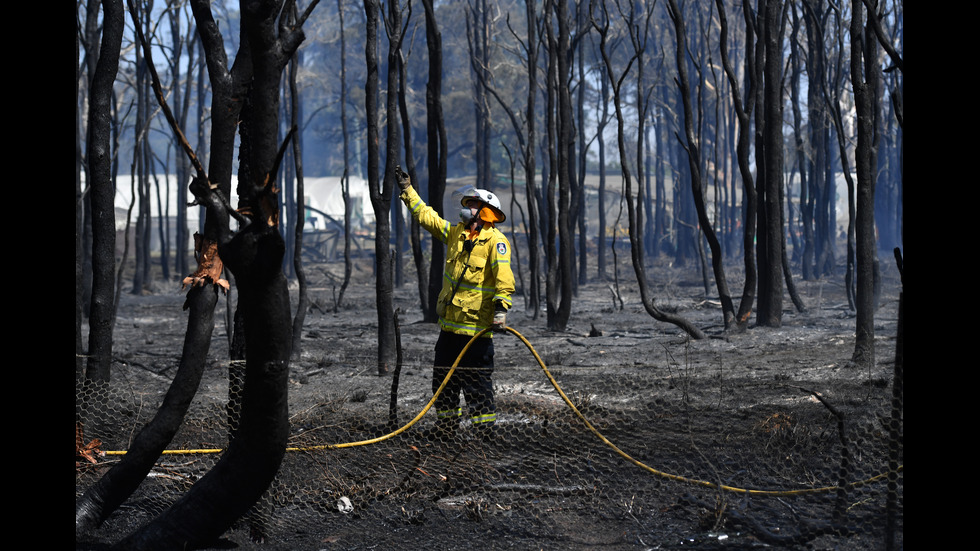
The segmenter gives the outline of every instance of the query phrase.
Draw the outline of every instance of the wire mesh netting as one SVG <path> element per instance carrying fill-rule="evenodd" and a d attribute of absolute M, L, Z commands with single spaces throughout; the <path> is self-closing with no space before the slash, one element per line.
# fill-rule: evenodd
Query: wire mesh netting
<path fill-rule="evenodd" d="M 849 343 L 836 328 L 815 339 L 804 325 L 782 329 L 777 337 L 690 342 L 674 332 L 653 332 L 609 314 L 603 336 L 548 332 L 529 322 L 525 338 L 544 363 L 517 337 L 498 334 L 494 380 L 498 420 L 490 435 L 463 423 L 449 440 L 433 439 L 434 411 L 395 436 L 364 445 L 336 446 L 377 439 L 409 423 L 432 399 L 431 351 L 436 331 L 427 323 L 402 326 L 402 341 L 411 342 L 398 378 L 396 420 L 392 423 L 392 376 L 379 377 L 372 362 L 370 329 L 311 323 L 308 339 L 323 345 L 295 365 L 290 384 L 290 441 L 276 479 L 261 501 L 224 536 L 244 548 L 261 535 L 266 549 L 536 548 L 540 549 L 776 547 L 843 548 L 901 548 L 903 536 L 903 456 L 901 410 L 894 411 L 892 364 L 885 360 L 866 370 L 824 363 L 827 356 L 842 356 Z M 180 431 L 136 493 L 100 528 L 75 543 L 113 542 L 166 509 L 218 461 L 229 434 L 227 363 L 214 359 Z M 111 466 L 158 407 L 172 373 L 147 366 L 174 363 L 144 350 L 165 344 L 156 340 L 115 367 L 112 383 L 95 394 L 75 393 L 85 409 L 83 444 L 99 439 L 92 462 L 76 460 L 76 499 Z M 893 341 L 882 342 L 879 357 L 886 357 Z M 159 334 L 148 319 L 143 334 Z"/>

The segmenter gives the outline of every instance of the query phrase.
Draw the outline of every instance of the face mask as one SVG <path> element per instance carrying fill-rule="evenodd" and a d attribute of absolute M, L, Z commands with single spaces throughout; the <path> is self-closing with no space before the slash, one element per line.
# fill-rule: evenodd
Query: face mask
<path fill-rule="evenodd" d="M 473 209 L 464 207 L 460 209 L 459 213 L 461 221 L 468 224 L 474 217 Z"/>

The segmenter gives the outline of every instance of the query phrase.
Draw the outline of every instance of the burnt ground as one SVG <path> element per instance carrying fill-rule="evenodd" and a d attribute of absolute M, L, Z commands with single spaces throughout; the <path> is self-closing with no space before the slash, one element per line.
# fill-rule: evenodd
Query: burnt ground
<path fill-rule="evenodd" d="M 543 312 L 534 320 L 518 295 L 508 323 L 527 338 L 570 400 L 610 442 L 653 471 L 629 462 L 596 437 L 562 400 L 525 346 L 511 335 L 497 336 L 495 382 L 500 417 L 495 441 L 483 442 L 466 429 L 454 443 L 430 443 L 420 434 L 435 415 L 431 412 L 407 432 L 375 445 L 323 451 L 310 447 L 361 440 L 385 433 L 392 378 L 377 376 L 375 295 L 369 265 L 360 265 L 339 309 L 333 311 L 341 265 L 308 266 L 311 303 L 304 330 L 302 358 L 292 363 L 289 389 L 293 452 L 288 455 L 265 504 L 251 518 L 269 536 L 262 546 L 249 541 L 249 521 L 235 525 L 214 548 L 269 549 L 551 549 L 884 548 L 888 531 L 903 543 L 903 475 L 897 479 L 897 527 L 887 529 L 885 483 L 877 482 L 847 491 L 771 497 L 719 491 L 659 473 L 753 489 L 800 490 L 865 479 L 886 471 L 899 285 L 896 268 L 883 262 L 882 298 L 876 317 L 876 366 L 862 368 L 851 364 L 855 319 L 847 304 L 841 277 L 797 283 L 808 310 L 798 314 L 786 297 L 782 328 L 753 327 L 744 334 L 724 336 L 717 296 L 705 296 L 699 268 L 659 265 L 648 273 L 657 303 L 692 320 L 712 337 L 692 342 L 675 327 L 655 321 L 643 309 L 630 265 L 619 266 L 622 309 L 614 298 L 614 281 L 580 285 L 566 331 L 548 331 Z M 124 292 L 115 331 L 114 396 L 102 431 L 90 426 L 86 437 L 101 437 L 104 449 L 124 449 L 134 430 L 153 412 L 175 371 L 186 321 L 175 285 L 158 283 L 154 293 L 137 296 Z M 102 548 L 163 509 L 214 462 L 211 458 L 164 459 L 132 499 L 99 530 L 76 538 L 76 549 Z M 404 361 L 399 380 L 399 424 L 409 421 L 431 397 L 430 367 L 437 327 L 421 322 L 414 281 L 395 291 Z M 227 429 L 223 408 L 227 393 L 227 330 L 221 318 L 214 334 L 209 365 L 185 427 L 174 441 L 174 448 L 222 447 Z M 76 497 L 115 459 L 108 455 L 100 465 L 76 468 Z M 340 498 L 351 501 L 352 512 L 337 512 Z M 729 272 L 731 288 L 740 289 L 738 274 Z"/>

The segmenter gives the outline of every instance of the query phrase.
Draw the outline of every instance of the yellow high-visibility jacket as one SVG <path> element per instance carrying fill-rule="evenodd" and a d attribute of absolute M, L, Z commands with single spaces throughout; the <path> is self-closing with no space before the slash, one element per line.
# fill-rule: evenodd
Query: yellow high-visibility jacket
<path fill-rule="evenodd" d="M 515 281 L 510 263 L 511 255 L 510 243 L 501 231 L 495 227 L 485 225 L 474 239 L 474 247 L 468 252 L 464 244 L 468 238 L 467 232 L 462 222 L 452 225 L 424 203 L 414 188 L 410 187 L 402 192 L 401 198 L 421 226 L 447 245 L 447 250 L 442 289 L 437 301 L 437 312 L 441 329 L 455 333 L 472 335 L 492 325 L 494 313 L 494 302 L 499 301 L 508 311 L 512 305 L 511 295 L 515 292 Z M 491 331 L 484 336 L 493 336 Z"/>

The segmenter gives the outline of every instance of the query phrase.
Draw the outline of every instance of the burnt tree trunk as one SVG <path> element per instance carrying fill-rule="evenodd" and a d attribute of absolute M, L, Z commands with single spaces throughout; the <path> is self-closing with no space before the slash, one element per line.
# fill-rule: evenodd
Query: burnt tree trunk
<path fill-rule="evenodd" d="M 852 5 L 852 20 L 850 29 L 851 47 L 851 57 L 850 66 L 857 119 L 857 146 L 855 150 L 855 166 L 857 175 L 856 216 L 855 222 L 856 238 L 856 342 L 852 359 L 856 364 L 873 366 L 875 361 L 874 338 L 874 315 L 875 305 L 874 294 L 877 259 L 875 232 L 874 205 L 878 146 L 879 142 L 878 121 L 879 88 L 878 43 L 873 33 L 871 20 L 876 16 L 872 13 L 868 14 L 868 22 L 865 26 L 864 3 L 860 0 L 853 0 Z"/>
<path fill-rule="evenodd" d="M 398 89 L 398 100 L 403 136 L 406 169 L 412 182 L 418 182 L 417 173 L 412 144 L 411 125 L 407 103 L 407 94 L 406 90 L 407 76 L 404 56 L 399 53 L 398 60 L 399 84 Z M 413 218 L 409 223 L 410 231 L 410 239 L 416 271 L 420 302 L 424 317 L 430 303 L 429 297 L 430 287 L 428 279 L 430 271 L 423 254 L 419 222 Z M 397 343 L 397 326 L 396 328 L 396 352 L 400 354 L 400 347 Z M 396 212 L 402 212 L 400 205 Z"/>
<path fill-rule="evenodd" d="M 426 30 L 426 41 L 428 53 L 428 80 L 426 86 L 426 119 L 427 139 L 428 203 L 440 216 L 443 216 L 443 198 L 446 185 L 448 144 L 441 100 L 443 63 L 442 58 L 442 38 L 436 19 L 433 0 L 423 0 Z M 438 317 L 436 313 L 437 301 L 441 289 L 445 258 L 445 245 L 437 240 L 432 240 L 431 253 L 431 261 L 429 269 L 427 303 L 423 305 L 423 314 L 425 322 L 436 322 Z"/>
<path fill-rule="evenodd" d="M 764 145 L 764 158 L 763 169 L 765 177 L 758 189 L 758 258 L 759 284 L 758 299 L 759 303 L 758 324 L 771 327 L 780 327 L 782 322 L 783 284 L 782 253 L 783 236 L 781 192 L 783 177 L 782 93 L 782 0 L 760 0 L 760 13 L 759 20 L 765 31 L 760 33 L 765 49 L 763 68 L 764 77 L 762 110 L 764 117 L 763 139 Z"/>
<path fill-rule="evenodd" d="M 743 10 L 746 24 L 745 37 L 745 69 L 747 88 L 743 99 L 734 69 L 729 58 L 727 43 L 728 28 L 725 10 L 722 0 L 716 0 L 721 30 L 720 50 L 723 66 L 729 82 L 738 123 L 739 129 L 736 147 L 736 155 L 743 186 L 743 264 L 745 271 L 745 280 L 736 319 L 737 328 L 743 330 L 747 327 L 751 314 L 755 297 L 757 281 L 755 246 L 757 203 L 755 183 L 749 160 L 750 142 L 753 134 L 751 128 L 752 112 L 756 103 L 756 79 L 751 77 L 756 72 L 756 58 L 753 52 L 754 46 L 755 26 L 747 0 L 743 0 Z"/>
<path fill-rule="evenodd" d="M 212 185 L 203 177 L 195 178 L 191 189 L 198 201 L 207 207 L 209 227 L 217 237 L 219 255 L 234 275 L 239 294 L 239 310 L 245 318 L 246 376 L 239 427 L 227 450 L 216 466 L 168 510 L 118 545 L 127 549 L 167 549 L 204 545 L 220 535 L 256 502 L 275 476 L 283 456 L 288 432 L 287 383 L 291 336 L 291 324 L 288 292 L 281 265 L 286 247 L 277 226 L 278 205 L 273 178 L 281 155 L 277 158 L 276 129 L 278 125 L 279 81 L 284 67 L 303 38 L 300 24 L 276 29 L 278 3 L 272 1 L 243 5 L 243 46 L 248 53 L 235 62 L 250 63 L 253 77 L 241 116 L 242 147 L 239 195 L 249 214 L 250 221 L 233 212 L 220 185 Z M 219 38 L 206 3 L 195 3 L 195 14 L 204 33 Z M 209 47 L 209 67 L 215 67 L 211 77 L 228 75 L 221 52 Z M 230 212 L 246 226 L 233 236 L 227 223 Z"/>
<path fill-rule="evenodd" d="M 705 203 L 700 164 L 700 145 L 694 134 L 693 120 L 694 118 L 687 72 L 686 47 L 686 33 L 683 15 L 680 11 L 675 0 L 669 0 L 669 12 L 674 24 L 677 44 L 675 49 L 678 72 L 678 85 L 684 108 L 684 124 L 686 139 L 685 147 L 688 155 L 691 178 L 691 186 L 699 223 L 710 248 L 713 271 L 717 288 L 722 306 L 723 320 L 726 331 L 735 324 L 735 313 L 724 270 L 721 247 L 708 214 Z"/>
<path fill-rule="evenodd" d="M 349 185 L 350 163 L 347 110 L 346 43 L 344 28 L 344 11 L 343 0 L 337 0 L 340 46 L 340 62 L 341 66 L 340 81 L 340 113 L 343 159 L 343 171 L 341 181 L 341 188 L 344 207 L 344 277 L 334 307 L 334 312 L 338 311 L 346 290 L 349 285 L 352 273 L 351 246 L 351 206 Z"/>
<path fill-rule="evenodd" d="M 219 253 L 234 275 L 239 294 L 239 305 L 248 320 L 245 326 L 246 354 L 246 378 L 238 430 L 219 462 L 167 511 L 119 544 L 125 549 L 169 549 L 203 545 L 218 537 L 259 499 L 275 476 L 284 454 L 288 431 L 287 386 L 291 331 L 288 289 L 281 267 L 286 246 L 277 228 L 258 218 L 232 237 L 228 231 L 222 231 Z M 207 204 L 211 216 L 220 216 L 227 203 L 218 197 L 219 192 L 209 190 L 206 183 L 196 180 L 194 194 Z M 253 203 L 268 197 L 264 194 L 256 197 Z"/>
<path fill-rule="evenodd" d="M 606 186 L 606 152 L 604 132 L 609 119 L 608 103 L 609 99 L 609 80 L 604 76 L 600 76 L 600 105 L 599 110 L 601 114 L 598 121 L 596 136 L 598 155 L 599 182 L 598 187 L 598 236 L 597 259 L 597 277 L 600 282 L 605 282 L 607 278 L 606 271 L 606 227 L 607 223 L 605 194 Z"/>
<path fill-rule="evenodd" d="M 625 117 L 622 106 L 623 101 L 621 88 L 623 80 L 622 75 L 617 78 L 608 49 L 609 31 L 609 15 L 603 5 L 599 14 L 593 14 L 593 26 L 600 35 L 600 51 L 607 74 L 612 85 L 613 101 L 617 123 L 617 136 L 629 223 L 629 233 L 632 261 L 643 304 L 647 312 L 656 320 L 673 324 L 695 339 L 705 338 L 704 333 L 692 323 L 681 316 L 663 311 L 656 307 L 654 299 L 649 293 L 644 267 L 642 263 L 641 246 L 637 229 L 636 206 L 632 190 L 632 178 L 629 168 L 626 143 Z M 628 63 L 634 62 L 635 58 Z"/>
<path fill-rule="evenodd" d="M 86 142 L 92 225 L 92 289 L 89 314 L 88 362 L 86 368 L 85 378 L 88 383 L 107 383 L 110 378 L 114 308 L 115 234 L 114 200 L 115 186 L 112 178 L 111 121 L 112 88 L 117 73 L 123 29 L 124 14 L 121 0 L 103 0 L 103 34 L 97 62 L 90 86 L 88 128 Z"/>
<path fill-rule="evenodd" d="M 376 0 L 364 0 L 366 16 L 366 30 L 365 55 L 367 70 L 365 89 L 368 146 L 368 180 L 370 196 L 376 219 L 375 246 L 376 292 L 376 304 L 378 319 L 378 375 L 385 375 L 394 360 L 393 289 L 391 268 L 390 231 L 390 215 L 394 175 L 386 176 L 382 182 L 380 171 L 380 148 L 379 133 L 380 117 L 378 105 L 379 72 L 378 55 L 378 29 L 380 18 L 380 2 Z M 396 110 L 387 111 L 391 118 L 396 119 Z M 395 136 L 389 136 L 389 142 L 398 140 L 396 127 Z M 389 86 L 397 81 L 397 76 L 389 81 Z M 389 100 L 394 103 L 393 93 Z"/>
<path fill-rule="evenodd" d="M 214 307 L 217 300 L 217 285 L 194 286 L 189 292 L 185 305 L 189 311 L 187 328 L 180 362 L 173 381 L 156 415 L 135 437 L 125 456 L 104 475 L 76 501 L 76 533 L 95 527 L 100 524 L 126 500 L 143 481 L 179 428 L 189 406 L 197 391 L 203 372 L 214 324 Z"/>
<path fill-rule="evenodd" d="M 557 0 L 556 16 L 558 29 L 557 46 L 557 75 L 558 109 L 556 122 L 557 140 L 557 174 L 559 187 L 557 217 L 559 243 L 560 302 L 554 316 L 549 323 L 549 329 L 564 331 L 570 318 L 574 273 L 572 259 L 574 247 L 570 217 L 572 208 L 571 203 L 571 188 L 574 184 L 572 174 L 573 160 L 569 154 L 574 144 L 573 129 L 573 113 L 569 80 L 570 76 L 570 19 L 567 0 Z"/>
<path fill-rule="evenodd" d="M 173 383 L 155 417 L 140 431 L 125 457 L 76 502 L 76 533 L 101 523 L 139 486 L 156 459 L 175 434 L 198 387 L 210 344 L 218 280 L 222 269 L 220 259 L 213 253 L 219 229 L 228 225 L 209 216 L 205 226 L 205 236 L 200 239 L 199 270 L 185 282 L 197 280 L 187 298 L 184 308 L 190 310 L 181 361 Z M 240 83 L 251 79 L 251 66 L 246 49 L 234 72 L 227 72 L 221 38 L 206 2 L 199 0 L 194 6 L 202 39 L 211 53 L 209 57 L 214 91 L 213 105 L 223 114 L 234 113 L 225 120 L 230 121 L 230 141 L 223 140 L 227 133 L 218 126 L 213 134 L 213 149 L 226 152 L 227 156 L 213 155 L 214 167 L 220 167 L 220 161 L 223 157 L 230 176 L 232 148 L 214 147 L 226 143 L 233 144 L 238 111 L 234 110 L 244 89 Z M 223 186 L 230 190 L 227 178 Z"/>
<path fill-rule="evenodd" d="M 296 177 L 295 212 L 290 214 L 296 218 L 294 229 L 293 269 L 298 283 L 298 296 L 296 312 L 292 324 L 292 358 L 299 359 L 301 352 L 301 335 L 309 302 L 306 275 L 303 267 L 302 256 L 305 221 L 305 194 L 302 149 L 302 132 L 298 131 L 292 143 L 292 152 Z M 289 91 L 291 122 L 292 129 L 298 128 L 302 120 L 302 106 L 297 85 L 297 73 L 302 63 L 301 53 L 297 52 L 291 59 L 289 65 Z"/>
<path fill-rule="evenodd" d="M 538 188 L 536 182 L 536 148 L 537 144 L 536 125 L 536 113 L 535 109 L 538 85 L 538 76 L 539 42 L 536 31 L 539 18 L 533 2 L 526 2 L 527 30 L 527 64 L 528 86 L 526 110 L 527 130 L 527 138 L 524 150 L 525 193 L 527 202 L 528 222 L 526 229 L 528 239 L 530 284 L 528 292 L 529 296 L 528 308 L 532 311 L 532 318 L 536 320 L 540 312 L 540 267 L 539 256 L 540 252 L 538 228 L 539 210 L 537 204 Z"/>

